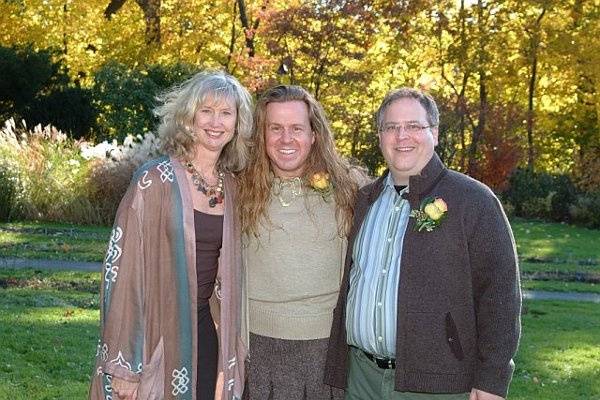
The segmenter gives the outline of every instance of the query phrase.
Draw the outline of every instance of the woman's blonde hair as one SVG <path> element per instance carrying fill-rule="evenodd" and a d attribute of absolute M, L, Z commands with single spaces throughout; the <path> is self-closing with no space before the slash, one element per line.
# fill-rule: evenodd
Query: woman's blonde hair
<path fill-rule="evenodd" d="M 266 149 L 265 137 L 266 127 L 266 111 L 268 103 L 281 103 L 293 101 L 301 101 L 307 105 L 311 128 L 315 136 L 315 141 L 306 162 L 306 167 L 302 178 L 307 183 L 315 173 L 328 172 L 333 187 L 334 197 L 336 204 L 336 218 L 340 235 L 345 235 L 349 232 L 352 222 L 354 204 L 357 190 L 357 184 L 351 177 L 349 164 L 337 153 L 332 132 L 323 109 L 310 93 L 298 86 L 290 85 L 280 85 L 267 90 L 260 98 L 257 103 L 254 115 L 256 133 L 253 139 L 252 149 L 249 167 L 241 174 L 241 184 L 239 190 L 238 207 L 240 214 L 242 229 L 244 233 L 257 235 L 259 223 L 271 223 L 266 212 L 271 192 L 271 187 L 274 177 Z"/>
<path fill-rule="evenodd" d="M 161 119 L 158 131 L 161 142 L 161 148 L 163 152 L 178 159 L 189 161 L 193 159 L 196 145 L 198 140 L 192 129 L 195 114 L 199 106 L 208 99 L 215 101 L 230 99 L 235 102 L 237 114 L 237 119 L 234 137 L 224 148 L 220 156 L 217 166 L 220 170 L 231 172 L 241 171 L 246 165 L 249 155 L 249 143 L 253 132 L 252 107 L 252 99 L 249 93 L 233 76 L 221 71 L 203 71 L 195 75 L 183 83 L 172 88 L 165 92 L 157 98 L 162 104 L 154 110 L 155 115 Z"/>

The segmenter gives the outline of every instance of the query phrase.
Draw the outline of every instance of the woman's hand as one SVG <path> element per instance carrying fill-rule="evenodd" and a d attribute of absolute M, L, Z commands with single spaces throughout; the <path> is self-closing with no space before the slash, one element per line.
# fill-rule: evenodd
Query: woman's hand
<path fill-rule="evenodd" d="M 473 388 L 470 394 L 469 400 L 505 400 L 502 397 Z"/>
<path fill-rule="evenodd" d="M 111 383 L 112 388 L 113 392 L 117 399 L 122 400 L 137 400 L 137 391 L 139 382 L 132 382 L 117 378 L 113 376 Z"/>

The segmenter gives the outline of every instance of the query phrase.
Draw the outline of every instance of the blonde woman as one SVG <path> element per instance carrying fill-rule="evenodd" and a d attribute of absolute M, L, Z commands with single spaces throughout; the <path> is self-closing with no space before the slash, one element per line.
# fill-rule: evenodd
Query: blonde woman
<path fill-rule="evenodd" d="M 252 128 L 251 99 L 245 88 L 233 77 L 221 72 L 202 72 L 166 93 L 161 99 L 163 103 L 155 112 L 161 120 L 159 131 L 165 156 L 147 163 L 136 172 L 118 210 L 105 262 L 102 283 L 101 335 L 89 399 L 191 399 L 239 399 L 243 391 L 244 368 L 247 346 L 242 303 L 242 287 L 239 227 L 235 214 L 236 192 L 235 173 L 245 167 Z"/>
<path fill-rule="evenodd" d="M 306 90 L 297 86 L 277 86 L 266 91 L 259 100 L 255 112 L 256 135 L 251 162 L 244 174 L 240 188 L 239 206 L 243 232 L 243 255 L 248 281 L 250 343 L 248 394 L 249 400 L 294 400 L 306 399 L 315 400 L 341 398 L 341 391 L 334 392 L 330 387 L 323 384 L 325 355 L 332 321 L 332 313 L 338 294 L 345 249 L 345 236 L 351 223 L 357 185 L 351 177 L 349 166 L 336 152 L 332 134 L 322 107 Z"/>

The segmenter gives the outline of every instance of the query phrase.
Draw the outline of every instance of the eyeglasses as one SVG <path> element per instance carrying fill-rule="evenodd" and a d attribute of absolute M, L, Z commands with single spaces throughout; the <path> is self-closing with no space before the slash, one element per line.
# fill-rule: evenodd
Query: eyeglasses
<path fill-rule="evenodd" d="M 421 134 L 425 129 L 434 127 L 431 125 L 427 126 L 423 126 L 418 123 L 410 122 L 411 123 L 399 124 L 387 124 L 383 126 L 380 132 L 386 135 L 399 134 L 403 131 L 409 135 L 415 136 Z"/>

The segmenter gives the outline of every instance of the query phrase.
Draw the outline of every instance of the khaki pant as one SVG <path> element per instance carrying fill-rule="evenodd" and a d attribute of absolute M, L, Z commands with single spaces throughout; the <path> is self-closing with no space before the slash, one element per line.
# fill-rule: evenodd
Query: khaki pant
<path fill-rule="evenodd" d="M 394 392 L 394 383 L 395 369 L 380 369 L 373 361 L 369 360 L 361 350 L 351 347 L 350 350 L 349 363 L 348 386 L 346 392 L 345 400 L 469 400 L 469 393 L 453 394 L 436 394 L 405 392 Z"/>

